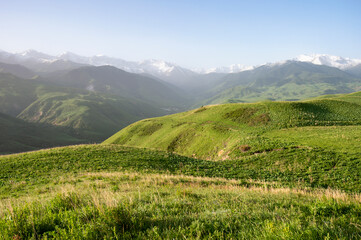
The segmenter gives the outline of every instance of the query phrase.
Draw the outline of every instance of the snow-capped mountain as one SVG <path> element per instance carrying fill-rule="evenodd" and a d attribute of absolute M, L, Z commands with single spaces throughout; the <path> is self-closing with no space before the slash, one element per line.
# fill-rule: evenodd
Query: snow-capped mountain
<path fill-rule="evenodd" d="M 195 71 L 202 74 L 215 73 L 235 73 L 244 71 L 251 70 L 255 68 L 255 66 L 247 66 L 240 64 L 233 64 L 229 66 L 218 67 L 205 69 L 196 69 Z"/>
<path fill-rule="evenodd" d="M 130 72 L 136 73 L 143 72 L 138 69 L 136 62 L 126 61 L 122 59 L 114 58 L 102 55 L 97 55 L 89 57 L 87 57 L 81 56 L 70 52 L 66 52 L 56 57 L 58 59 L 70 61 L 78 63 L 92 65 L 96 66 L 109 65 L 114 66 L 123 70 Z"/>
<path fill-rule="evenodd" d="M 307 62 L 312 63 L 318 65 L 324 65 L 341 69 L 347 69 L 355 66 L 361 64 L 361 59 L 354 59 L 346 58 L 324 54 L 312 54 L 310 55 L 301 55 L 294 59 L 292 59 L 296 61 Z"/>
<path fill-rule="evenodd" d="M 35 72 L 51 72 L 61 70 L 68 70 L 84 66 L 84 64 L 77 63 L 65 60 L 60 59 L 56 57 L 33 50 L 28 50 L 23 52 L 17 53 L 11 53 L 3 51 L 0 51 L 0 62 L 11 64 L 19 64 L 24 66 Z"/>
<path fill-rule="evenodd" d="M 3 51 L 0 51 L 0 60 L 3 61 L 14 63 L 19 63 L 24 62 L 31 61 L 39 63 L 51 62 L 57 60 L 54 56 L 53 56 L 36 51 L 31 49 L 23 52 L 17 53 L 11 53 Z"/>
<path fill-rule="evenodd" d="M 31 49 L 20 53 L 16 53 L 15 56 L 16 56 L 20 59 L 26 60 L 31 59 L 37 60 L 42 62 L 53 61 L 55 60 L 53 56 L 36 51 L 36 50 Z"/>
<path fill-rule="evenodd" d="M 87 65 L 92 65 L 97 66 L 108 65 L 113 66 L 128 72 L 134 73 L 151 75 L 176 85 L 181 86 L 192 80 L 192 77 L 196 76 L 197 73 L 172 63 L 160 60 L 153 60 L 155 59 L 141 61 L 137 62 L 133 61 L 127 61 L 122 59 L 110 57 L 102 55 L 97 55 L 89 57 L 81 56 L 70 52 L 66 52 L 57 56 L 53 56 L 32 50 L 19 53 L 14 53 L 0 52 L 0 62 L 19 64 L 23 65 L 37 72 L 48 72 L 47 69 L 52 70 L 64 70 Z M 51 64 L 51 68 L 47 67 Z"/>
<path fill-rule="evenodd" d="M 128 61 L 118 58 L 110 57 L 102 55 L 97 55 L 88 57 L 75 54 L 76 53 L 66 52 L 57 56 L 48 55 L 34 50 L 26 50 L 28 51 L 17 53 L 11 53 L 0 51 L 0 62 L 18 64 L 22 64 L 35 71 L 46 71 L 48 67 L 44 67 L 44 65 L 52 65 L 51 70 L 71 69 L 72 68 L 87 65 L 101 66 L 102 65 L 110 65 L 128 72 L 143 74 L 148 74 L 180 86 L 181 85 L 194 80 L 194 77 L 200 74 L 215 73 L 235 73 L 254 69 L 262 65 L 252 66 L 247 66 L 240 64 L 235 64 L 225 67 L 218 67 L 206 69 L 195 69 L 191 70 L 181 67 L 176 64 L 167 62 L 162 60 L 157 60 L 153 59 L 141 61 Z M 338 68 L 343 70 L 351 68 L 361 64 L 361 59 L 353 59 L 323 54 L 313 54 L 309 55 L 301 55 L 291 60 L 293 61 L 308 62 L 319 65 L 324 65 Z M 263 65 L 270 66 L 279 65 L 288 61 L 286 61 L 264 64 Z"/>
<path fill-rule="evenodd" d="M 291 60 L 292 61 L 307 62 L 318 65 L 323 65 L 338 68 L 343 70 L 351 68 L 361 64 L 361 59 L 357 59 L 345 58 L 343 57 L 324 54 L 314 54 L 306 55 L 304 54 L 292 59 Z M 261 66 L 266 66 L 270 67 L 278 65 L 281 65 L 285 63 L 290 60 L 284 60 L 286 61 L 275 62 L 273 63 L 269 63 L 253 66 L 247 66 L 240 64 L 234 64 L 227 67 L 220 67 L 205 69 L 198 69 L 194 71 L 204 74 L 216 72 L 214 73 L 235 73 L 249 70 L 253 70 L 255 68 Z"/>
<path fill-rule="evenodd" d="M 181 67 L 175 64 L 160 60 L 151 59 L 137 62 L 133 61 L 127 61 L 122 59 L 109 57 L 102 55 L 98 55 L 89 57 L 85 57 L 74 54 L 74 53 L 67 52 L 56 57 L 59 59 L 67 60 L 79 63 L 93 65 L 97 66 L 106 65 L 110 65 L 129 72 L 141 74 L 149 74 L 161 79 L 168 81 L 177 85 L 180 85 L 190 77 L 196 74 L 192 71 Z"/>

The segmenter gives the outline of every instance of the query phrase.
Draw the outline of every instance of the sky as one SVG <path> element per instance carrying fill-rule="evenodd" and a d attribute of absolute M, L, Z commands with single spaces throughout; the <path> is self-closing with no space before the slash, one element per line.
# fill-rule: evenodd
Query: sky
<path fill-rule="evenodd" d="M 361 0 L 303 0 L 297 1 L 275 0 L 246 0 L 131 0 L 126 1 L 88 0 L 10 0 L 0 0 L 0 49 L 9 52 L 19 52 L 29 49 L 33 49 L 50 54 L 55 55 L 68 51 L 87 56 L 101 54 L 133 61 L 148 59 L 160 59 L 190 68 L 203 68 L 225 66 L 233 64 L 254 65 L 290 59 L 302 54 L 322 53 L 352 58 L 361 58 Z"/>

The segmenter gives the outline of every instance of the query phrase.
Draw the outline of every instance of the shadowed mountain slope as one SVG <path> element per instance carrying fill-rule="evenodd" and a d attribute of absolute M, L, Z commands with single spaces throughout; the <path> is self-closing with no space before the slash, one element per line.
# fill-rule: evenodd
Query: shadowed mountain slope
<path fill-rule="evenodd" d="M 160 80 L 155 79 L 137 74 L 127 72 L 111 66 L 98 66 L 100 67 L 91 66 L 89 67 L 83 67 L 69 71 L 63 74 L 59 74 L 50 78 L 51 82 L 64 86 L 83 89 L 100 92 L 143 100 L 164 108 L 184 108 L 186 101 L 182 95 L 182 91 L 171 85 Z"/>
<path fill-rule="evenodd" d="M 88 142 L 84 139 L 80 139 L 70 135 L 67 131 L 67 129 L 59 128 L 38 124 L 29 123 L 2 113 L 0 113 L 0 127 L 1 131 L 0 140 L 0 154 L 20 152 L 34 150 L 42 148 L 47 148 L 57 146 L 69 145 L 83 143 Z"/>

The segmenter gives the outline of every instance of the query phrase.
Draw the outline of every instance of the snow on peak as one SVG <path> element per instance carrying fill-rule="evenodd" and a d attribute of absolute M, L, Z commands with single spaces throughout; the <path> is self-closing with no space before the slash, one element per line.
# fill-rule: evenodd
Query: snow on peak
<path fill-rule="evenodd" d="M 71 52 L 65 52 L 55 57 L 58 59 L 56 60 L 61 60 L 70 61 L 83 64 L 88 64 L 88 58 L 86 57 L 81 56 Z"/>
<path fill-rule="evenodd" d="M 275 62 L 271 63 L 267 63 L 260 66 L 272 67 L 279 66 L 280 66 L 288 62 L 289 62 L 289 60 L 285 60 L 283 61 Z"/>
<path fill-rule="evenodd" d="M 161 60 L 151 59 L 150 60 L 146 60 L 139 62 L 139 66 L 145 71 L 143 72 L 152 72 L 163 73 L 168 74 L 172 72 L 177 66 L 174 64 L 169 63 Z"/>
<path fill-rule="evenodd" d="M 247 66 L 240 64 L 233 64 L 229 66 L 218 67 L 205 69 L 197 69 L 193 70 L 195 71 L 202 74 L 215 73 L 235 73 L 244 71 L 251 70 L 255 68 L 255 66 Z"/>
<path fill-rule="evenodd" d="M 60 58 L 73 57 L 82 57 L 74 53 L 67 51 L 65 52 L 64 52 L 56 57 Z"/>
<path fill-rule="evenodd" d="M 361 59 L 353 59 L 330 55 L 324 54 L 312 54 L 308 55 L 301 55 L 294 59 L 292 59 L 296 61 L 307 62 L 312 63 L 318 65 L 324 65 L 332 67 L 340 68 L 341 69 L 345 69 L 361 64 Z"/>
<path fill-rule="evenodd" d="M 197 73 L 201 74 L 216 73 L 235 73 L 250 70 L 260 66 L 264 66 L 271 67 L 284 64 L 288 60 L 278 62 L 252 66 L 248 66 L 240 64 L 233 64 L 229 66 L 210 68 L 200 68 L 191 70 L 181 67 L 176 64 L 161 60 L 153 59 L 145 60 L 137 62 L 135 61 L 127 61 L 119 58 L 109 57 L 101 54 L 88 57 L 79 55 L 71 52 L 65 52 L 57 56 L 53 56 L 30 49 L 24 52 L 12 54 L 0 50 L 1 57 L 5 58 L 14 57 L 18 63 L 29 61 L 33 61 L 43 63 L 49 63 L 60 60 L 69 61 L 77 63 L 86 64 L 97 66 L 108 65 L 113 66 L 128 72 L 137 73 L 145 73 L 153 75 L 160 78 L 164 77 L 168 78 L 173 76 L 177 76 L 180 78 L 191 76 Z M 361 64 L 361 59 L 353 59 L 323 54 L 303 54 L 291 60 L 292 61 L 308 62 L 319 65 L 324 65 L 334 67 L 341 69 L 346 69 Z"/>
<path fill-rule="evenodd" d="M 29 49 L 29 50 L 19 53 L 16 55 L 26 58 L 32 58 L 37 59 L 41 61 L 45 61 L 54 60 L 54 57 L 37 51 L 32 49 Z"/>

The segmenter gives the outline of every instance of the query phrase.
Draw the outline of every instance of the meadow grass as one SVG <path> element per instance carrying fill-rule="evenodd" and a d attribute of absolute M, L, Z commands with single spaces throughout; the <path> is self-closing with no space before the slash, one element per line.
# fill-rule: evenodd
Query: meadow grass
<path fill-rule="evenodd" d="M 258 187 L 247 187 L 240 185 L 238 181 L 219 178 L 195 177 L 181 175 L 149 174 L 130 172 L 98 172 L 94 173 L 81 173 L 69 176 L 56 186 L 38 196 L 34 194 L 16 199 L 0 200 L 0 237 L 4 239 L 167 239 L 334 239 L 359 239 L 361 235 L 361 197 L 331 190 L 302 190 L 286 188 Z"/>
<path fill-rule="evenodd" d="M 220 177 L 228 179 L 236 179 L 246 186 L 258 185 L 257 181 L 266 182 L 279 187 L 308 188 L 328 188 L 357 193 L 361 192 L 361 169 L 360 159 L 357 154 L 347 154 L 339 152 L 331 152 L 320 149 L 291 148 L 243 156 L 241 151 L 237 159 L 218 161 L 213 161 L 191 158 L 163 151 L 159 151 L 136 148 L 125 147 L 117 145 L 81 145 L 69 147 L 63 147 L 26 153 L 2 156 L 0 158 L 0 198 L 17 197 L 36 190 L 41 186 L 67 177 L 68 174 L 83 172 L 114 171 L 114 172 L 131 171 L 143 173 L 181 174 L 190 176 L 209 177 Z"/>
<path fill-rule="evenodd" d="M 361 112 L 359 95 L 351 94 L 329 99 L 319 99 L 301 102 L 267 102 L 252 104 L 233 104 L 209 106 L 178 114 L 154 119 L 147 119 L 129 126 L 100 145 L 82 145 L 49 149 L 0 157 L 0 238 L 7 239 L 325 239 L 361 239 L 361 162 L 359 146 L 361 127 Z"/>
<path fill-rule="evenodd" d="M 1 156 L 0 183 L 0 238 L 7 239 L 201 239 L 359 239 L 361 235 L 361 211 L 360 180 L 356 163 L 345 161 L 336 168 L 328 166 L 323 154 L 307 149 L 290 149 L 291 152 L 283 151 L 275 151 L 259 154 L 252 157 L 245 156 L 235 160 L 215 161 L 195 159 L 167 152 L 125 147 L 117 145 L 82 145 L 43 150 L 26 153 Z M 346 182 L 341 177 L 348 177 Z M 288 154 L 280 156 L 282 152 Z"/>

